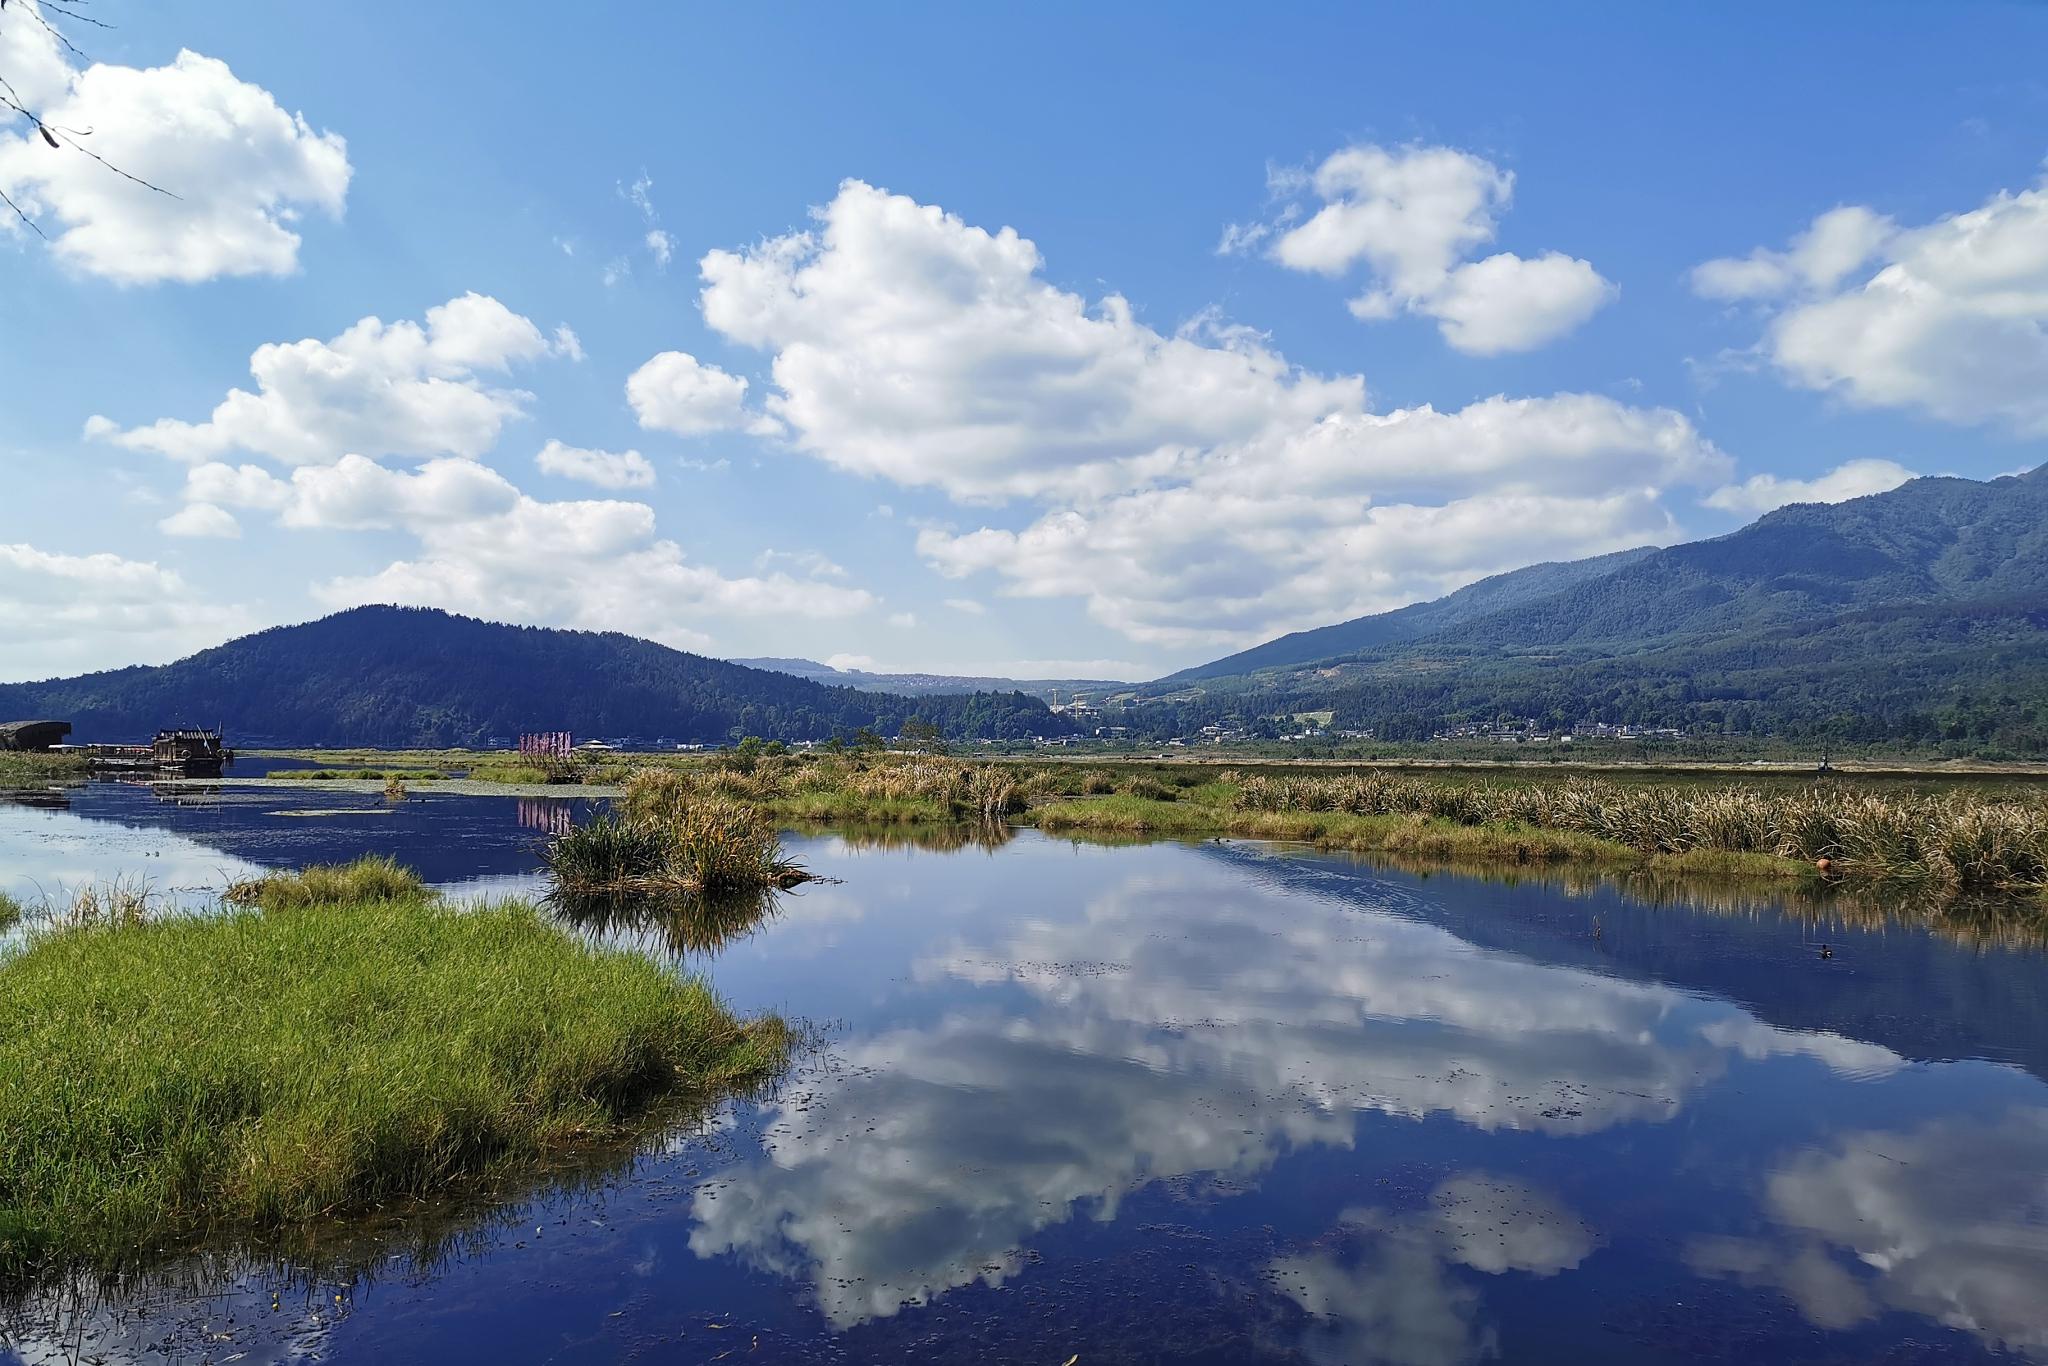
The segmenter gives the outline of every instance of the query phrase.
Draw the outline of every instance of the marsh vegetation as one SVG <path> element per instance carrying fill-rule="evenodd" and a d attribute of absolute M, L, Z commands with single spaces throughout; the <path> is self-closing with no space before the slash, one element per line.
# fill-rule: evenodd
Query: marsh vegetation
<path fill-rule="evenodd" d="M 84 755 L 70 752 L 45 752 L 0 750 L 0 786 L 27 786 L 84 777 L 87 767 Z"/>
<path fill-rule="evenodd" d="M 633 775 L 623 787 L 616 814 L 602 815 L 550 841 L 542 853 L 549 877 L 558 893 L 573 896 L 640 894 L 716 895 L 794 886 L 809 878 L 802 866 L 786 858 L 774 824 L 757 809 L 698 787 L 675 769 L 649 768 Z"/>
<path fill-rule="evenodd" d="M 790 1032 L 779 1018 L 738 1020 L 706 985 L 631 952 L 591 944 L 529 904 L 449 905 L 387 859 L 239 882 L 217 915 L 152 915 L 146 900 L 38 920 L 23 946 L 0 962 L 0 1261 L 17 1270 L 69 1255 L 90 1258 L 205 1232 L 280 1228 L 431 1195 L 460 1179 L 497 1171 L 584 1143 L 613 1139 L 670 1096 L 722 1094 L 766 1083 L 785 1064 Z"/>
<path fill-rule="evenodd" d="M 723 867 L 743 886 L 773 866 L 772 825 L 997 827 L 1014 822 L 1056 832 L 1197 838 L 1221 835 L 1311 842 L 1322 847 L 1445 860 L 1656 868 L 1666 873 L 1911 885 L 1960 894 L 2040 895 L 2048 890 L 2048 804 L 2031 789 L 1934 792 L 1827 781 L 1769 787 L 1729 780 L 1624 782 L 1583 777 L 1424 775 L 1398 771 L 1244 771 L 1192 765 L 1091 767 L 1059 763 L 967 762 L 933 755 L 767 754 L 648 764 L 624 782 L 618 821 L 581 830 L 550 861 L 593 887 L 606 877 L 683 885 Z M 675 831 L 692 832 L 687 847 L 707 857 L 675 873 Z"/>

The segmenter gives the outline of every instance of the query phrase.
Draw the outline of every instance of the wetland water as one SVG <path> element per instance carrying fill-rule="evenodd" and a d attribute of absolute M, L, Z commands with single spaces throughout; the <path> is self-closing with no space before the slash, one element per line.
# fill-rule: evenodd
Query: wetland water
<path fill-rule="evenodd" d="M 823 1042 L 771 1096 L 729 1106 L 657 1146 L 451 1216 L 341 1238 L 352 1270 L 216 1254 L 7 1306 L 0 1360 L 490 1362 L 1285 1362 L 1340 1363 L 2048 1360 L 2048 1002 L 2039 950 L 1957 941 L 1914 929 L 1825 927 L 1763 907 L 1639 903 L 1615 891 L 1376 870 L 1354 860 L 1241 842 L 1080 847 L 1026 830 L 999 847 L 945 851 L 821 836 L 791 839 L 792 853 L 838 883 L 804 888 L 739 939 L 682 958 L 744 1011 L 775 1009 L 822 1025 Z M 95 783 L 58 806 L 0 805 L 0 889 L 24 897 L 123 872 L 194 904 L 239 872 L 388 851 L 459 893 L 532 890 L 535 838 L 582 814 L 576 804 L 432 795 L 403 804 L 310 789 L 179 793 Z M 673 959 L 670 936 L 626 929 L 621 939 Z"/>

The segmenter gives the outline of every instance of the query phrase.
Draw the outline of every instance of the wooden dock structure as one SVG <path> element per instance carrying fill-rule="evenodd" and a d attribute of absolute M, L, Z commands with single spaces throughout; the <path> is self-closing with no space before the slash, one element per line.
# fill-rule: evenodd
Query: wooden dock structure
<path fill-rule="evenodd" d="M 92 745 L 84 746 L 89 772 L 111 774 L 131 773 L 140 776 L 202 778 L 222 776 L 224 766 L 233 760 L 233 752 L 224 747 L 221 731 L 201 728 L 179 728 L 159 731 L 150 745 Z"/>

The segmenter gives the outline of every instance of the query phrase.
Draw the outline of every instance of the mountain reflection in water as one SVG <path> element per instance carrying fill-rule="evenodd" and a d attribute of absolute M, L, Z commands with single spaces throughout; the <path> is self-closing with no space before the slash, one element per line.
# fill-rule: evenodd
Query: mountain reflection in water
<path fill-rule="evenodd" d="M 691 924 L 641 911 L 585 917 L 584 930 L 701 971 L 741 1010 L 776 1008 L 823 1025 L 826 1041 L 784 1085 L 589 1181 L 508 1194 L 460 1253 L 419 1267 L 396 1235 L 383 1274 L 334 1286 L 346 1313 L 271 1315 L 256 1272 L 213 1264 L 172 1291 L 135 1289 L 85 1313 L 20 1306 L 17 1354 L 133 1360 L 210 1324 L 217 1359 L 450 1360 L 1017 1361 L 1311 1362 L 1964 1360 L 2048 1354 L 2048 1001 L 2034 940 L 2002 933 L 1962 944 L 1873 911 L 1779 913 L 1756 897 L 1369 868 L 1355 860 L 1239 844 L 1086 846 L 1025 833 L 948 852 L 886 838 L 798 836 L 790 851 L 837 882 Z M 510 802 L 472 814 L 519 828 Z"/>

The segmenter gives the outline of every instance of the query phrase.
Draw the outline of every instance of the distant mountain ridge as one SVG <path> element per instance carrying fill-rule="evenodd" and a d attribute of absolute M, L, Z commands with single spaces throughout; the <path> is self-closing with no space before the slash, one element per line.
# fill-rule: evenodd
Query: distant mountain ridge
<path fill-rule="evenodd" d="M 1055 700 L 1054 693 L 1070 700 L 1076 692 L 1097 695 L 1131 690 L 1131 683 L 1096 679 L 1017 679 L 993 676 L 965 676 L 916 672 L 874 672 L 841 668 L 799 657 L 737 658 L 729 662 L 750 668 L 779 672 L 828 684 L 910 696 L 973 691 L 1018 692 L 1045 700 Z"/>
<path fill-rule="evenodd" d="M 1169 684 L 1309 663 L 1420 638 L 1463 622 L 1538 599 L 1573 585 L 1594 579 L 1656 553 L 1656 547 L 1641 547 L 1579 561 L 1541 563 L 1483 579 L 1441 598 L 1329 626 L 1292 633 L 1239 653 L 1167 676 L 1158 683 Z"/>
<path fill-rule="evenodd" d="M 919 715 L 953 739 L 1005 739 L 1066 734 L 1072 725 L 1037 700 L 1016 693 L 907 697 L 832 686 L 695 655 L 627 635 L 504 625 L 430 609 L 370 606 L 246 636 L 164 666 L 140 666 L 44 682 L 0 685 L 0 717 L 48 716 L 73 721 L 76 742 L 142 739 L 166 724 L 222 724 L 234 745 L 475 746 L 537 730 L 569 730 L 580 736 L 723 742 L 735 731 L 783 740 L 821 740 L 866 726 L 894 736 L 904 720 Z"/>
<path fill-rule="evenodd" d="M 1145 695 L 1241 696 L 1266 709 L 1329 707 L 1349 723 L 1415 739 L 1446 718 L 1515 714 L 1567 723 L 1589 717 L 1700 725 L 1895 735 L 1977 730 L 2048 735 L 2048 467 L 1988 481 L 1933 476 L 1839 504 L 1790 504 L 1720 538 L 1513 571 L 1431 602 L 1287 636 L 1146 685 Z"/>

